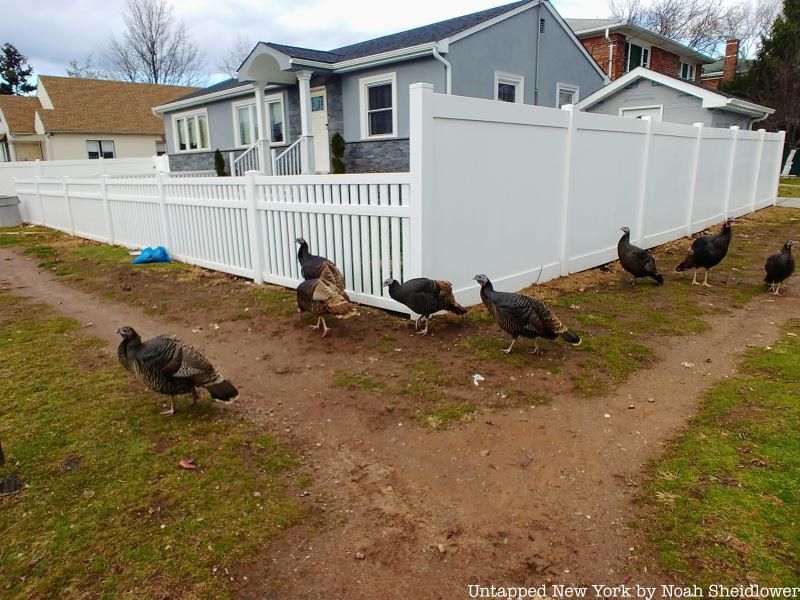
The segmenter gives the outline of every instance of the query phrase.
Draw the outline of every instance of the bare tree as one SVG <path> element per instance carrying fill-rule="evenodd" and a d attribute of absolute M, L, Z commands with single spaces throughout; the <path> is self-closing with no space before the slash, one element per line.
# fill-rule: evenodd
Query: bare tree
<path fill-rule="evenodd" d="M 166 0 L 128 0 L 124 19 L 127 31 L 122 39 L 112 37 L 110 49 L 106 58 L 110 72 L 118 79 L 141 82 L 177 85 L 192 85 L 200 83 L 205 79 L 204 72 L 205 60 L 198 48 L 192 41 L 184 23 L 175 20 L 170 6 Z"/>
<path fill-rule="evenodd" d="M 722 45 L 728 39 L 734 37 L 741 40 L 742 56 L 752 54 L 779 10 L 779 0 L 742 0 L 737 4 L 727 6 L 717 0 L 652 0 L 645 5 L 642 0 L 610 0 L 609 7 L 614 17 L 626 20 L 686 45 L 699 52 L 712 55 L 720 54 Z"/>
<path fill-rule="evenodd" d="M 241 34 L 237 34 L 233 39 L 217 65 L 217 67 L 220 71 L 225 73 L 230 77 L 234 77 L 238 68 L 250 52 L 255 44 L 245 36 Z"/>
<path fill-rule="evenodd" d="M 93 59 L 90 54 L 83 63 L 79 63 L 76 59 L 69 62 L 69 67 L 65 69 L 68 77 L 73 78 L 96 79 L 109 79 L 109 76 L 101 69 L 93 64 Z"/>

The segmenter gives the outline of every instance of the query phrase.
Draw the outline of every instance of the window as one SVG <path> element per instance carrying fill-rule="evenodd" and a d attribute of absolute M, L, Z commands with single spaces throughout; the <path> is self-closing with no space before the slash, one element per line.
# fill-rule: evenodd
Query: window
<path fill-rule="evenodd" d="M 257 138 L 257 127 L 256 104 L 249 100 L 244 102 L 233 103 L 234 122 L 235 138 L 237 147 L 247 147 L 253 144 Z"/>
<path fill-rule="evenodd" d="M 684 62 L 680 62 L 679 69 L 679 77 L 685 80 L 694 81 L 695 77 L 695 65 L 686 63 Z"/>
<path fill-rule="evenodd" d="M 495 94 L 494 99 L 501 101 L 513 103 L 523 103 L 524 99 L 524 76 L 516 75 L 495 71 Z"/>
<path fill-rule="evenodd" d="M 281 144 L 285 143 L 285 127 L 284 102 L 282 93 L 271 96 L 267 96 L 266 100 L 268 124 L 269 132 L 268 132 L 271 144 Z"/>
<path fill-rule="evenodd" d="M 182 152 L 196 150 L 206 150 L 210 149 L 207 111 L 203 110 L 198 112 L 181 114 L 173 116 L 173 122 L 178 152 Z"/>
<path fill-rule="evenodd" d="M 640 46 L 629 42 L 626 49 L 626 72 L 634 69 L 640 66 L 649 68 L 650 64 L 650 48 Z"/>
<path fill-rule="evenodd" d="M 4 141 L 0 143 L 0 162 L 10 162 L 10 155 L 9 151 L 8 142 Z"/>
<path fill-rule="evenodd" d="M 565 105 L 570 104 L 576 104 L 579 100 L 579 86 L 567 84 L 558 83 L 556 87 L 556 96 L 557 108 L 560 108 Z"/>
<path fill-rule="evenodd" d="M 394 137 L 397 132 L 397 116 L 395 108 L 397 104 L 396 89 L 396 73 L 390 73 L 359 79 L 361 110 L 361 126 L 362 138 L 371 138 Z"/>
<path fill-rule="evenodd" d="M 105 158 L 103 159 L 115 158 L 114 142 L 111 140 L 87 140 L 86 142 L 88 157 L 90 159 L 94 159 Z"/>
<path fill-rule="evenodd" d="M 166 142 L 163 140 L 158 140 L 155 142 L 156 150 L 156 155 L 159 156 L 166 154 Z"/>

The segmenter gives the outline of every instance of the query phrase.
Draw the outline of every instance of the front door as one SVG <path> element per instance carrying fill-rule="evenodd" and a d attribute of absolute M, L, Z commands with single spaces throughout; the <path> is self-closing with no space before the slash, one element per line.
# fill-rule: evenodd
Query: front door
<path fill-rule="evenodd" d="M 328 132 L 327 103 L 326 91 L 325 86 L 311 90 L 311 132 L 314 137 L 314 157 L 315 171 L 319 173 L 330 173 L 330 157 Z"/>

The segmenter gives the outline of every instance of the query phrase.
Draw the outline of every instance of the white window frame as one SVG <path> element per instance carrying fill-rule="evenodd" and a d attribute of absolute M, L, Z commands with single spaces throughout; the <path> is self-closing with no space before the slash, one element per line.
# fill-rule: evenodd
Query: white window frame
<path fill-rule="evenodd" d="M 647 45 L 628 41 L 626 61 L 625 70 L 626 73 L 630 71 L 630 54 L 631 56 L 630 47 L 631 45 L 635 45 L 642 48 L 642 52 L 647 51 L 647 60 L 640 65 L 645 68 L 650 68 L 652 51 L 652 46 Z"/>
<path fill-rule="evenodd" d="M 659 109 L 659 121 L 663 121 L 664 105 L 643 105 L 641 106 L 633 106 L 629 107 L 619 108 L 619 116 L 624 118 L 625 114 L 624 113 L 628 111 L 644 110 Z"/>
<path fill-rule="evenodd" d="M 175 153 L 189 153 L 206 152 L 210 151 L 211 145 L 211 140 L 210 121 L 209 123 L 207 108 L 203 108 L 174 114 L 172 116 L 172 123 L 173 137 L 175 149 Z M 198 124 L 196 131 L 196 138 L 198 142 L 198 148 L 194 149 L 187 148 L 181 151 L 178 133 L 178 120 L 199 116 L 200 115 L 205 116 L 207 128 L 209 146 L 205 148 L 199 147 L 200 141 L 200 133 Z M 199 124 L 199 119 L 194 122 Z M 187 131 L 186 129 L 188 143 L 188 128 Z"/>
<path fill-rule="evenodd" d="M 493 99 L 500 102 L 499 95 L 499 84 L 513 85 L 515 88 L 515 99 L 514 103 L 524 103 L 524 76 L 497 71 L 494 71 L 494 92 Z"/>
<path fill-rule="evenodd" d="M 361 136 L 361 140 L 386 139 L 396 138 L 398 135 L 398 124 L 397 81 L 396 72 L 390 72 L 366 77 L 358 79 L 359 85 Z M 372 135 L 369 134 L 368 106 L 368 88 L 376 85 L 387 84 L 388 82 L 392 87 L 392 133 Z"/>
<path fill-rule="evenodd" d="M 577 104 L 580 100 L 580 85 L 562 83 L 558 82 L 556 86 L 556 90 L 555 107 L 560 109 L 559 102 L 560 95 L 562 91 L 567 92 L 571 92 L 573 95 L 573 101 L 569 104 Z"/>
<path fill-rule="evenodd" d="M 288 145 L 289 131 L 288 121 L 286 117 L 286 102 L 283 92 L 265 95 L 265 104 L 264 108 L 268 131 L 267 132 L 267 139 L 269 139 L 271 147 L 279 147 Z M 281 116 L 283 127 L 283 141 L 279 142 L 272 142 L 272 125 L 270 122 L 269 104 L 277 101 L 280 102 L 281 112 Z"/>
<path fill-rule="evenodd" d="M 234 143 L 236 148 L 245 148 L 253 144 L 244 144 L 241 139 L 238 118 L 238 110 L 243 107 L 248 106 L 253 107 L 252 114 L 251 131 L 254 143 L 258 138 L 258 128 L 257 119 L 256 102 L 254 98 L 249 98 L 249 99 L 238 101 L 232 103 L 232 115 L 234 131 Z"/>
<path fill-rule="evenodd" d="M 10 162 L 10 152 L 7 140 L 2 142 L 0 142 L 0 162 Z"/>
<path fill-rule="evenodd" d="M 116 158 L 116 147 L 114 139 L 88 139 L 84 141 L 87 145 L 87 158 L 91 160 L 91 157 L 89 156 L 88 143 L 91 142 L 98 142 L 98 159 L 105 158 L 103 155 L 103 142 L 111 143 L 113 156 L 111 158 Z"/>
<path fill-rule="evenodd" d="M 688 62 L 683 61 L 679 61 L 678 78 L 687 81 L 695 82 L 696 65 Z M 688 69 L 689 77 L 685 78 L 682 77 L 682 73 L 684 64 Z"/>

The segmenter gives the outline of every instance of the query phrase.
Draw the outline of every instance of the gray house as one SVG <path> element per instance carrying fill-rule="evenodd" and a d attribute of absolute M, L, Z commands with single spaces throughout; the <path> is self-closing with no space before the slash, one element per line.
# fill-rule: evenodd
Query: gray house
<path fill-rule="evenodd" d="M 767 118 L 774 110 L 693 82 L 683 80 L 642 67 L 638 67 L 612 83 L 596 91 L 576 104 L 576 108 L 580 110 L 618 116 L 637 118 L 648 116 L 654 120 L 685 124 L 701 123 L 710 127 L 723 127 L 738 126 L 742 129 L 751 129 L 753 125 Z"/>
<path fill-rule="evenodd" d="M 331 171 L 330 138 L 338 132 L 345 139 L 344 161 L 347 172 L 404 171 L 409 169 L 409 85 L 418 82 L 431 83 L 435 92 L 552 107 L 576 102 L 600 88 L 608 79 L 548 0 L 525 0 L 325 52 L 260 41 L 241 65 L 236 77 L 152 109 L 164 119 L 171 170 L 213 169 L 213 150 L 220 149 L 235 174 L 254 169 L 269 174 L 324 173 Z"/>

